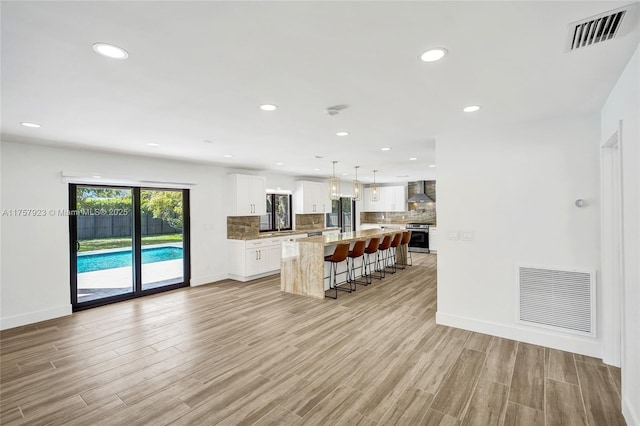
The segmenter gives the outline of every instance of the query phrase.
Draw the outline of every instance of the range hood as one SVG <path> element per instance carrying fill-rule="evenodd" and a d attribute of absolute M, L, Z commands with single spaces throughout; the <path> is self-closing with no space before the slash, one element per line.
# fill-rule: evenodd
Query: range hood
<path fill-rule="evenodd" d="M 407 200 L 408 203 L 432 203 L 435 201 L 427 195 L 425 191 L 425 181 L 419 181 L 418 183 L 417 181 L 418 187 L 418 192 Z"/>

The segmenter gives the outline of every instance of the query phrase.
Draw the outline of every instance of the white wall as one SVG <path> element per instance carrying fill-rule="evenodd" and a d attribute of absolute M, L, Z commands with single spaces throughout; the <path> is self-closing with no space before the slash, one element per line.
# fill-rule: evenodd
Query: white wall
<path fill-rule="evenodd" d="M 599 357 L 602 340 L 522 325 L 516 321 L 516 268 L 519 264 L 599 270 L 599 258 L 599 118 L 594 116 L 525 123 L 475 132 L 441 135 L 437 140 L 438 189 L 438 310 L 436 319 L 439 323 Z M 468 231 L 474 234 L 473 241 L 448 240 L 448 231 Z M 582 197 L 590 203 L 586 208 L 576 208 L 573 201 Z"/>
<path fill-rule="evenodd" d="M 191 189 L 191 285 L 197 285 L 227 278 L 226 214 L 222 200 L 224 193 L 223 183 L 227 170 L 210 166 L 180 162 L 104 153 L 1 142 L 1 149 L 1 196 L 3 209 L 17 209 L 24 208 L 53 210 L 68 209 L 68 184 L 62 182 L 61 171 L 98 172 L 105 178 L 129 177 L 134 176 L 151 180 L 189 182 L 196 183 Z M 3 217 L 1 224 L 1 247 L 0 328 L 7 328 L 70 314 L 69 240 L 68 217 L 47 216 L 45 217 Z"/>
<path fill-rule="evenodd" d="M 619 120 L 623 121 L 621 144 L 622 149 L 623 187 L 624 283 L 624 316 L 622 362 L 622 386 L 623 412 L 628 425 L 640 425 L 640 204 L 640 51 L 639 46 L 610 94 L 601 112 L 601 143 L 607 140 L 618 130 Z"/>

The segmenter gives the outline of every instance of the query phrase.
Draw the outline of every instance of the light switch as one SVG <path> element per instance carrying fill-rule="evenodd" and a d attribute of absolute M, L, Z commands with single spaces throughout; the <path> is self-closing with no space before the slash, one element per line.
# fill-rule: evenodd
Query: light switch
<path fill-rule="evenodd" d="M 461 239 L 464 241 L 472 241 L 473 239 L 473 231 L 462 231 L 461 234 Z"/>
<path fill-rule="evenodd" d="M 459 238 L 459 232 L 457 231 L 448 231 L 447 234 L 447 238 L 450 240 L 458 240 Z"/>

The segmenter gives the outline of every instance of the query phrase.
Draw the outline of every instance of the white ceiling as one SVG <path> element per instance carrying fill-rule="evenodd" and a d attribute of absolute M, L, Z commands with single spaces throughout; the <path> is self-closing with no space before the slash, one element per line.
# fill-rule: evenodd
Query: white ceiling
<path fill-rule="evenodd" d="M 361 165 L 359 176 L 371 179 L 373 169 L 378 169 L 377 181 L 390 182 L 436 178 L 435 142 L 441 133 L 598 111 L 639 41 L 637 15 L 627 18 L 635 32 L 624 29 L 620 37 L 570 54 L 564 52 L 568 23 L 625 5 L 630 2 L 78 2 L 2 2 L 2 140 L 71 146 L 189 160 L 303 176 L 325 177 L 331 173 L 331 160 L 337 160 L 337 174 L 348 173 L 352 178 L 355 165 Z M 108 42 L 128 50 L 129 58 L 123 61 L 107 59 L 92 52 L 94 42 Z M 447 47 L 449 55 L 437 63 L 422 63 L 418 56 L 430 47 Z M 337 103 L 350 105 L 337 116 L 328 116 L 324 109 Z M 475 103 L 483 107 L 478 113 L 462 113 L 462 107 Z M 280 107 L 276 112 L 260 111 L 259 104 L 274 103 Z M 32 129 L 19 125 L 24 121 L 40 123 L 42 128 Z M 340 129 L 352 133 L 345 138 L 334 135 Z"/>

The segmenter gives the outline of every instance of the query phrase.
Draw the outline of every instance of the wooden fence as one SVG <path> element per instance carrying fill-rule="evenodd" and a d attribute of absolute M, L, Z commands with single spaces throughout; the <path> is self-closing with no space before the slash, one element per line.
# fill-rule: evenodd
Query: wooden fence
<path fill-rule="evenodd" d="M 107 238 L 118 237 L 127 237 L 132 235 L 133 227 L 133 219 L 132 215 L 85 215 L 77 217 L 77 239 L 84 239 Z M 173 228 L 166 222 L 160 219 L 156 219 L 149 215 L 142 214 L 141 219 L 141 227 L 142 235 L 153 235 L 172 234 L 180 231 Z"/>

